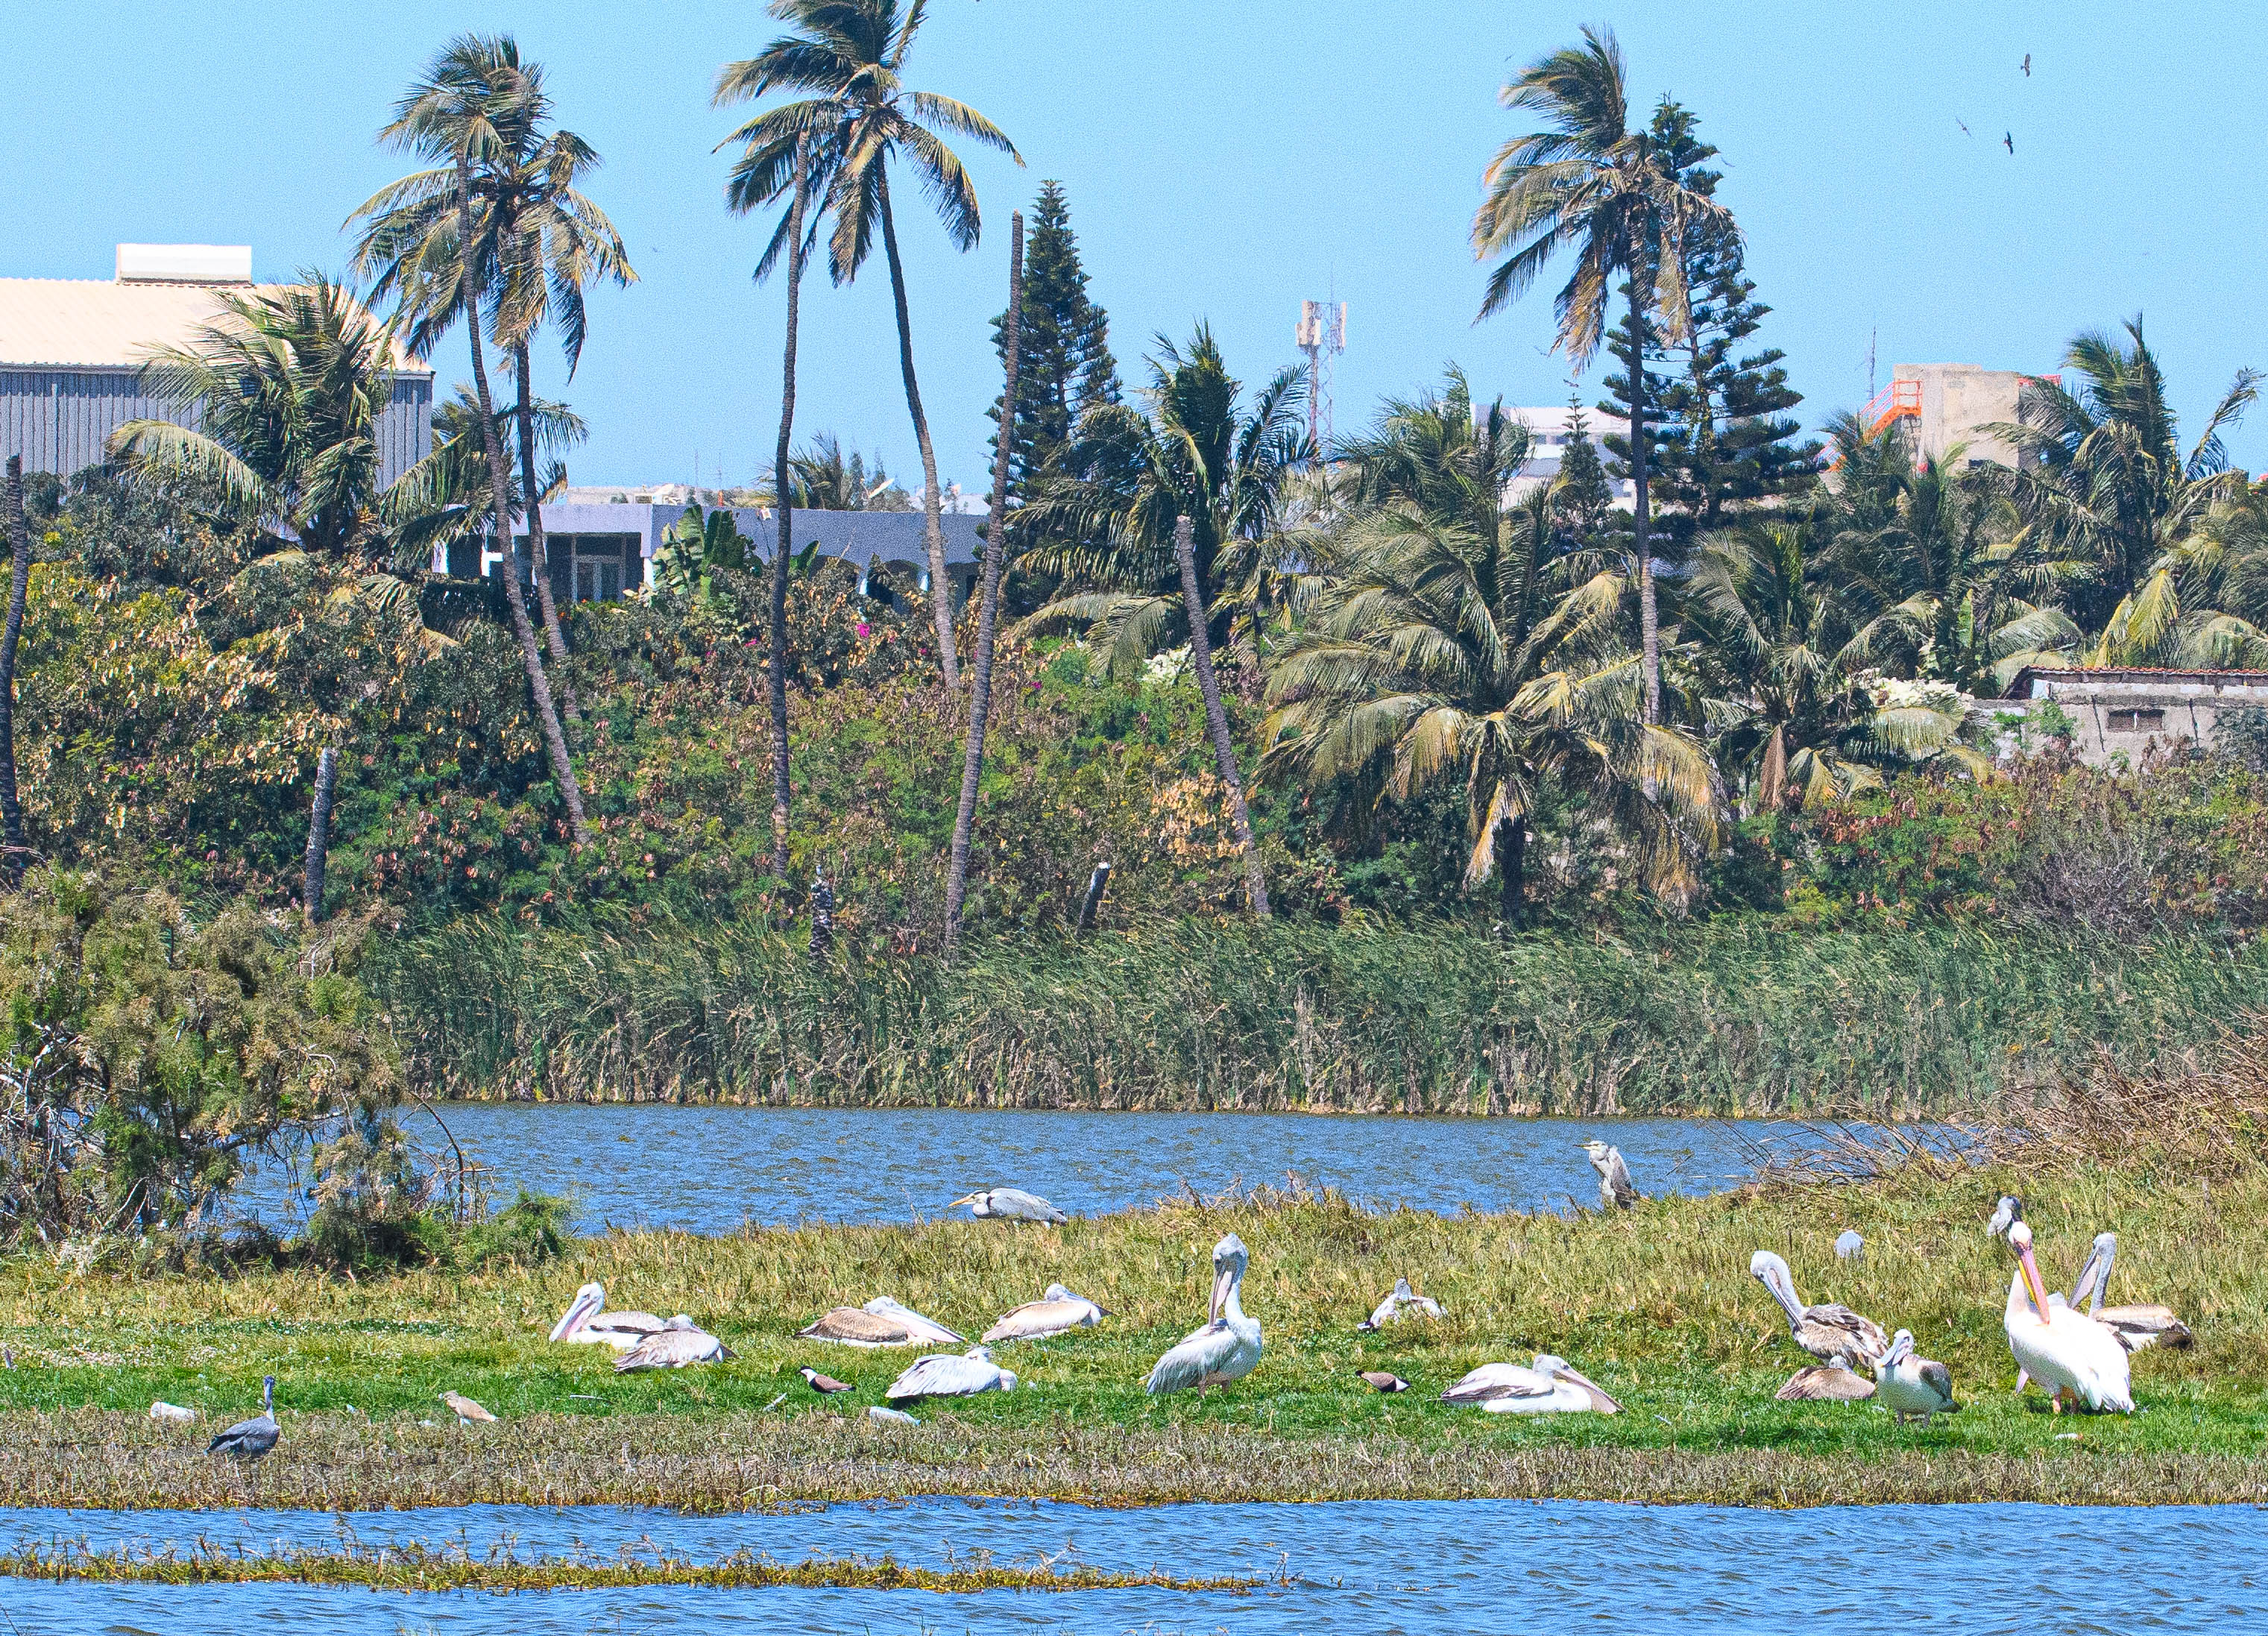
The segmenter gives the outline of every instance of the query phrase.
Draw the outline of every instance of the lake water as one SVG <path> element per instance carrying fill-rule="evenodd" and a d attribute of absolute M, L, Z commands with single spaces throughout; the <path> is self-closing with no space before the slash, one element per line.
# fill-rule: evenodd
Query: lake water
<path fill-rule="evenodd" d="M 0 1512 L 0 1544 L 83 1539 L 91 1545 L 330 1546 L 345 1529 L 366 1547 L 411 1540 L 485 1554 L 504 1540 L 517 1557 L 600 1556 L 662 1545 L 699 1562 L 747 1549 L 784 1561 L 856 1554 L 937 1567 L 984 1551 L 1004 1563 L 1053 1559 L 1108 1569 L 1289 1576 L 1289 1583 L 1243 1595 L 1146 1589 L 1065 1593 L 647 1589 L 422 1595 L 268 1586 L 115 1588 L 0 1580 L 0 1608 L 23 1636 L 195 1636 L 265 1626 L 357 1636 L 507 1631 L 517 1636 L 673 1631 L 903 1632 L 1227 1632 L 1236 1636 L 1325 1632 L 1612 1632 L 1620 1636 L 1705 1631 L 1721 1636 L 1827 1628 L 1999 1632 L 2257 1632 L 2268 1627 L 2268 1513 L 2255 1507 L 2097 1508 L 1985 1505 L 1770 1511 L 1493 1500 L 1168 1507 L 1104 1512 L 1056 1503 L 923 1500 L 716 1519 L 611 1508 L 550 1511 L 497 1507 L 375 1514 Z"/>
<path fill-rule="evenodd" d="M 513 1185 L 574 1197 L 584 1229 L 638 1225 L 721 1234 L 750 1223 L 900 1222 L 946 1214 L 948 1200 L 980 1188 L 1007 1184 L 1038 1193 L 1072 1214 L 1091 1215 L 1151 1205 L 1163 1196 L 1285 1181 L 1288 1172 L 1381 1208 L 1403 1205 L 1441 1212 L 1556 1209 L 1598 1201 L 1597 1178 L 1578 1144 L 1595 1136 L 1618 1146 L 1641 1192 L 1710 1192 L 1749 1175 L 1759 1146 L 1786 1148 L 1817 1139 L 1789 1122 L 1672 1119 L 1489 1118 L 1260 1114 L 499 1104 L 446 1104 L 437 1116 L 466 1152 L 493 1168 L 492 1197 L 508 1202 Z M 298 1203 L 273 1176 L 247 1190 L 243 1201 L 273 1220 L 291 1220 Z M 404 1126 L 423 1144 L 443 1140 L 435 1115 L 405 1109 Z"/>

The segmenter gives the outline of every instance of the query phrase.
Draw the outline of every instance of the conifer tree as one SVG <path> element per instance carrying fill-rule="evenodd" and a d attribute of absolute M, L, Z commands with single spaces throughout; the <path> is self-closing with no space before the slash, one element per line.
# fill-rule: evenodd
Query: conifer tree
<path fill-rule="evenodd" d="M 1076 475 L 1074 447 L 1079 422 L 1089 408 L 1121 401 L 1121 387 L 1108 343 L 1107 313 L 1090 299 L 1064 189 L 1057 181 L 1042 182 L 1027 243 L 1020 319 L 1020 361 L 1010 463 L 1010 489 L 1020 499 L 1033 497 L 1053 477 Z M 994 321 L 995 350 L 1002 349 L 1005 313 Z M 989 413 L 998 425 L 1002 408 L 998 396 Z"/>
<path fill-rule="evenodd" d="M 1580 545 L 1591 545 L 1602 530 L 1612 505 L 1612 491 L 1603 461 L 1589 433 L 1579 393 L 1571 394 L 1567 424 L 1568 438 L 1558 468 L 1559 494 L 1557 508 L 1570 535 Z"/>

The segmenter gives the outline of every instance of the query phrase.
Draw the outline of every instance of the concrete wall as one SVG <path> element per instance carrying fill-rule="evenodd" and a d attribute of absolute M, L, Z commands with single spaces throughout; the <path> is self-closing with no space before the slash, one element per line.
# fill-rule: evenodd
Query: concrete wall
<path fill-rule="evenodd" d="M 2051 699 L 2077 724 L 2073 745 L 2082 762 L 2102 766 L 2122 755 L 2132 764 L 2154 748 L 2163 749 L 2183 741 L 2206 749 L 2217 748 L 2219 724 L 2222 715 L 2247 706 L 2268 708 L 2268 681 L 2250 673 L 2235 673 L 2224 680 L 2195 680 L 2176 674 L 2161 680 L 2057 679 L 2051 672 L 2032 677 L 2030 699 L 1980 700 L 1977 709 L 1989 723 L 1998 714 L 2021 714 L 2034 722 Z"/>
<path fill-rule="evenodd" d="M 2014 468 L 2017 462 L 2015 449 L 2000 439 L 1986 435 L 1981 428 L 1994 423 L 2013 423 L 2017 419 L 2020 390 L 2029 377 L 2017 372 L 1987 370 L 1977 365 L 1949 363 L 1895 365 L 1893 382 L 1915 381 L 1921 386 L 1920 414 L 1916 431 L 1920 453 L 1940 459 L 1955 445 L 1967 444 L 1970 462 L 1984 461 Z"/>

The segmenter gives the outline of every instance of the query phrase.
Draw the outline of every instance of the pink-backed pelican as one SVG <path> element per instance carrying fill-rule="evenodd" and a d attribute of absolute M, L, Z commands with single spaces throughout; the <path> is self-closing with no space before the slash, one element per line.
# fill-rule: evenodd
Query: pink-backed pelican
<path fill-rule="evenodd" d="M 1145 1391 L 1153 1394 L 1197 1387 L 1201 1394 L 1211 1387 L 1228 1384 L 1249 1374 L 1260 1360 L 1263 1345 L 1261 1323 L 1243 1311 L 1240 1298 L 1241 1280 L 1248 1264 L 1248 1252 L 1240 1238 L 1232 1232 L 1219 1242 L 1211 1256 L 1215 1274 L 1209 1309 L 1209 1322 L 1159 1358 L 1146 1380 Z"/>
<path fill-rule="evenodd" d="M 634 1348 L 647 1336 L 664 1328 L 664 1320 L 652 1314 L 639 1311 L 604 1311 L 606 1292 L 602 1283 L 593 1281 L 582 1285 L 572 1302 L 550 1331 L 549 1338 L 554 1342 L 608 1345 L 622 1352 Z"/>
<path fill-rule="evenodd" d="M 698 1328 L 688 1315 L 679 1314 L 615 1362 L 616 1373 L 668 1368 L 679 1368 L 696 1364 L 727 1360 L 736 1356 L 718 1338 Z"/>
<path fill-rule="evenodd" d="M 1910 1417 L 1920 1416 L 1926 1430 L 1938 1412 L 1959 1412 L 1963 1406 L 1954 1399 L 1950 1373 L 1944 1364 L 1916 1356 L 1914 1338 L 1909 1330 L 1898 1330 L 1879 1367 L 1877 1397 L 1902 1426 Z"/>
<path fill-rule="evenodd" d="M 963 1337 L 888 1296 L 877 1296 L 862 1308 L 836 1307 L 799 1332 L 799 1338 L 816 1339 L 862 1348 L 883 1348 L 920 1344 L 963 1345 Z"/>
<path fill-rule="evenodd" d="M 1875 1395 L 1877 1386 L 1853 1371 L 1845 1354 L 1837 1353 L 1826 1363 L 1808 1365 L 1796 1371 L 1774 1395 L 1777 1402 L 1820 1401 L 1854 1402 L 1867 1400 Z"/>
<path fill-rule="evenodd" d="M 1049 1284 L 1041 1299 L 1020 1305 L 1003 1315 L 979 1338 L 986 1344 L 1000 1341 L 1039 1339 L 1064 1334 L 1079 1328 L 1094 1327 L 1111 1313 L 1093 1301 L 1072 1292 L 1060 1283 Z"/>
<path fill-rule="evenodd" d="M 2008 1227 L 2007 1237 L 2019 1262 L 2008 1292 L 2004 1323 L 2012 1354 L 2024 1373 L 2050 1390 L 2056 1412 L 2061 1413 L 2066 1392 L 2074 1394 L 2091 1411 L 2133 1412 L 2128 1352 L 2109 1329 L 2062 1302 L 2051 1301 L 2036 1270 L 2029 1227 L 2019 1218 Z"/>
<path fill-rule="evenodd" d="M 2073 1308 L 2084 1307 L 2088 1315 L 2111 1330 L 2130 1353 L 2161 1344 L 2176 1349 L 2186 1349 L 2193 1345 L 2193 1333 L 2169 1307 L 2156 1304 L 2102 1305 L 2117 1252 L 2117 1234 L 2103 1231 L 2094 1239 L 2089 1256 L 2075 1280 L 2069 1300 Z"/>
<path fill-rule="evenodd" d="M 1532 1368 L 1513 1364 L 1484 1364 L 1474 1369 L 1441 1394 L 1441 1401 L 1460 1404 L 1476 1404 L 1487 1412 L 1527 1414 L 1560 1412 L 1620 1412 L 1621 1404 L 1556 1354 L 1536 1354 Z"/>
<path fill-rule="evenodd" d="M 892 1402 L 909 1401 L 932 1397 L 972 1396 L 994 1390 L 1012 1391 L 1019 1377 L 994 1363 L 990 1348 L 980 1345 L 960 1355 L 933 1354 L 917 1360 L 885 1389 L 884 1397 Z"/>
<path fill-rule="evenodd" d="M 1785 1309 L 1792 1338 L 1799 1347 L 1822 1362 L 1830 1361 L 1838 1354 L 1873 1364 L 1882 1356 L 1889 1344 L 1879 1324 L 1839 1303 L 1805 1306 L 1797 1296 L 1786 1262 L 1776 1253 L 1759 1249 L 1753 1254 L 1749 1271 Z"/>

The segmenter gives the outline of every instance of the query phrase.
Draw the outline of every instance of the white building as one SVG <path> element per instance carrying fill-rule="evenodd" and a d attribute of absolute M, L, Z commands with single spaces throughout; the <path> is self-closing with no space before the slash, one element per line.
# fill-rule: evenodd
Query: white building
<path fill-rule="evenodd" d="M 1506 406 L 1505 414 L 1527 428 L 1531 438 L 1531 453 L 1506 487 L 1506 503 L 1515 504 L 1557 477 L 1565 451 L 1572 439 L 1573 410 L 1563 404 L 1552 406 Z M 1609 418 L 1587 408 L 1582 413 L 1587 436 L 1599 450 L 1602 463 L 1609 458 L 1601 439 L 1609 431 L 1626 437 L 1627 423 Z M 1635 505 L 1634 484 L 1627 479 L 1608 478 L 1614 507 L 1632 510 Z M 1476 409 L 1476 417 L 1486 416 L 1486 409 Z"/>

